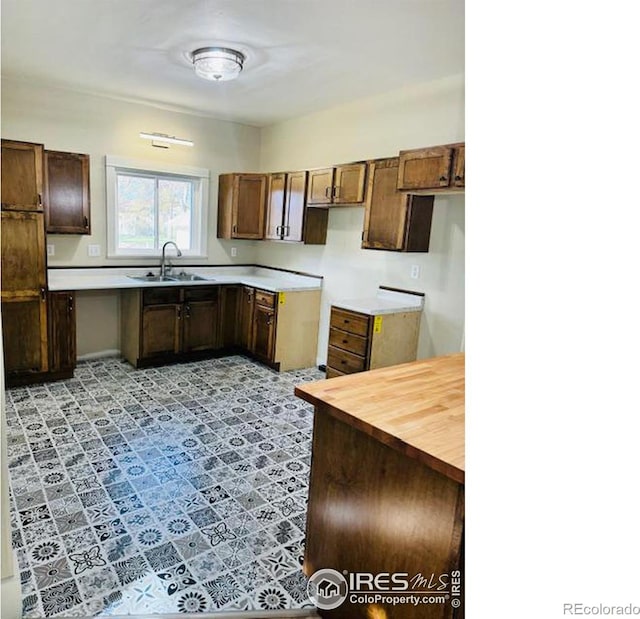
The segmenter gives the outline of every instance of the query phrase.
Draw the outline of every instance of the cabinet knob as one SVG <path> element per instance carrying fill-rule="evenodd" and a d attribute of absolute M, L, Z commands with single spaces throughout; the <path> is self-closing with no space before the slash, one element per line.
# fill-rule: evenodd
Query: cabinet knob
<path fill-rule="evenodd" d="M 341 364 L 344 365 L 347 363 L 346 360 L 341 360 Z"/>
<path fill-rule="evenodd" d="M 456 181 L 458 181 L 462 180 L 462 177 L 458 175 L 456 175 L 455 178 Z"/>
<path fill-rule="evenodd" d="M 441 176 L 439 180 L 442 182 L 447 181 L 447 177 L 445 176 Z"/>
<path fill-rule="evenodd" d="M 87 228 L 89 227 L 88 217 L 86 215 L 84 218 L 84 227 Z"/>
<path fill-rule="evenodd" d="M 347 344 L 349 342 L 345 339 L 343 339 L 342 342 L 343 344 Z"/>
<path fill-rule="evenodd" d="M 344 324 L 349 324 L 350 321 L 348 319 L 344 319 Z"/>
<path fill-rule="evenodd" d="M 44 302 L 46 301 L 46 290 L 43 286 L 40 290 L 41 297 L 41 301 Z"/>

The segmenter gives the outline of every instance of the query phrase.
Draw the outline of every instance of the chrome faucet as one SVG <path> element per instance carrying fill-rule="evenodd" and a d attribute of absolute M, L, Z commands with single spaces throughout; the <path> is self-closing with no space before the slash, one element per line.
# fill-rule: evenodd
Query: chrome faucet
<path fill-rule="evenodd" d="M 166 260 L 166 256 L 165 254 L 167 245 L 173 245 L 175 248 L 177 253 L 177 257 L 182 256 L 182 253 L 175 242 L 171 241 L 167 241 L 162 248 L 162 256 L 160 268 L 160 276 L 163 277 L 166 275 L 166 271 L 170 269 L 172 266 L 167 267 Z"/>

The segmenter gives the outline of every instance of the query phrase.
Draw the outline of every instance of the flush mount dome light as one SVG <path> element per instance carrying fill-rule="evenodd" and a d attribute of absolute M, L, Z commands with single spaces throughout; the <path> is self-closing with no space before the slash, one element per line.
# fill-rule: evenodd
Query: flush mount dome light
<path fill-rule="evenodd" d="M 195 69 L 196 74 L 202 78 L 214 81 L 226 81 L 234 79 L 238 76 L 242 69 L 245 58 L 244 54 L 230 48 L 218 47 L 205 47 L 193 51 L 190 56 Z"/>

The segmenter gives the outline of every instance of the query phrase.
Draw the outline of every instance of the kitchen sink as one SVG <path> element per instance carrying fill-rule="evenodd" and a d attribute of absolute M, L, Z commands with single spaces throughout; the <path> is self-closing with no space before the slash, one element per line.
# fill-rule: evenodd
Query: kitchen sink
<path fill-rule="evenodd" d="M 198 275 L 190 273 L 182 272 L 178 274 L 169 277 L 175 281 L 205 281 L 208 279 Z M 208 281 L 214 281 L 213 279 Z"/>
<path fill-rule="evenodd" d="M 152 282 L 173 281 L 177 281 L 173 277 L 156 275 L 147 275 L 145 276 L 127 276 L 131 279 L 146 282 Z"/>
<path fill-rule="evenodd" d="M 175 275 L 165 275 L 165 276 L 149 274 L 144 276 L 127 276 L 131 279 L 144 282 L 163 282 L 192 281 L 215 281 L 190 273 L 183 272 Z"/>

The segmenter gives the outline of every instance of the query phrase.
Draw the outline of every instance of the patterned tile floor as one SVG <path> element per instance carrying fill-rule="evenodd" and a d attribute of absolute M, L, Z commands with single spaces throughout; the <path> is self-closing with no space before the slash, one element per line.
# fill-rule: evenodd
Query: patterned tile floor
<path fill-rule="evenodd" d="M 306 596 L 306 582 L 301 570 L 313 415 L 312 407 L 293 395 L 294 384 L 325 377 L 315 368 L 279 374 L 244 357 L 233 357 L 136 371 L 119 358 L 79 363 L 73 380 L 7 390 L 6 399 L 13 545 L 21 575 L 24 617 L 194 612 L 313 607 Z"/>

